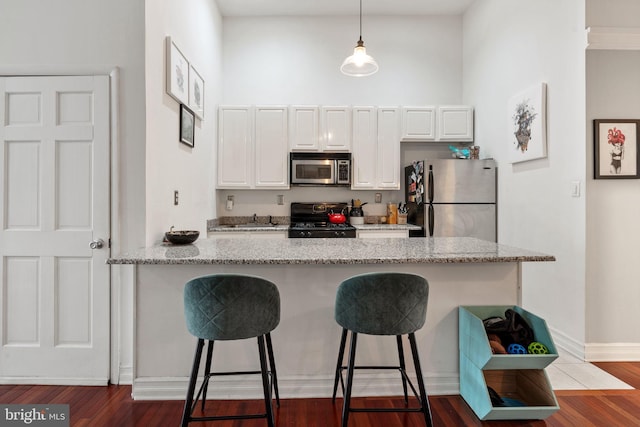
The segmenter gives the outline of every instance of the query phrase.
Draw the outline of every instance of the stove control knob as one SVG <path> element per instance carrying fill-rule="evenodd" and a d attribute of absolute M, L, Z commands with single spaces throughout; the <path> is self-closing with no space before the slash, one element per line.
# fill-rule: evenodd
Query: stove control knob
<path fill-rule="evenodd" d="M 302 230 L 299 234 L 300 237 L 305 237 L 305 232 L 303 231 Z"/>

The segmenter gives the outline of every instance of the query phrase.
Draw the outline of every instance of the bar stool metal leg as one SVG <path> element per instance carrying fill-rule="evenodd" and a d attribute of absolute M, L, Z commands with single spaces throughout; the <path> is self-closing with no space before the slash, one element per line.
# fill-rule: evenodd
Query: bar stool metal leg
<path fill-rule="evenodd" d="M 405 360 L 402 341 L 402 336 L 397 334 L 396 339 L 397 343 L 399 360 L 399 364 L 401 372 L 402 383 L 403 387 L 405 405 L 408 405 L 408 394 L 406 376 L 405 378 L 406 372 Z"/>
<path fill-rule="evenodd" d="M 428 398 L 425 387 L 420 364 L 416 342 L 414 333 L 410 333 L 409 338 L 418 384 L 421 403 L 421 408 L 425 418 L 425 421 L 428 427 L 433 427 L 432 417 L 429 403 Z"/>
<path fill-rule="evenodd" d="M 204 343 L 204 339 L 198 339 L 195 352 L 194 361 L 191 372 L 188 388 L 187 396 L 184 407 L 181 425 L 183 427 L 187 427 L 191 417 L 192 408 L 193 404 L 193 397 L 195 390 L 197 379 L 198 372 L 202 354 Z"/>
<path fill-rule="evenodd" d="M 342 384 L 342 367 L 343 362 L 347 336 L 348 330 L 343 327 L 340 343 L 338 354 L 338 358 L 336 366 L 332 400 L 335 401 L 338 385 L 340 382 L 342 385 L 343 394 L 344 396 L 344 384 Z"/>
<path fill-rule="evenodd" d="M 266 415 L 268 427 L 274 427 L 275 424 L 271 400 L 271 384 L 269 379 L 268 372 L 265 348 L 265 339 L 262 335 L 257 338 L 258 342 L 258 346 L 260 362 L 264 396 L 265 404 Z"/>
<path fill-rule="evenodd" d="M 276 402 L 277 407 L 280 407 L 280 402 L 278 386 L 277 375 L 271 337 L 270 333 L 265 334 L 266 342 L 269 360 L 269 366 L 272 378 L 272 381 L 275 394 Z"/>
<path fill-rule="evenodd" d="M 352 331 L 351 335 L 351 339 L 349 357 L 347 371 L 346 388 L 343 399 L 344 399 L 343 407 L 342 420 L 341 427 L 347 427 L 350 409 L 350 403 L 353 381 L 353 377 L 354 373 L 357 337 L 358 334 Z"/>
<path fill-rule="evenodd" d="M 211 368 L 213 349 L 214 341 L 210 340 L 208 343 L 207 355 L 206 359 L 205 368 L 204 378 L 203 391 L 201 406 L 202 411 L 204 412 L 205 408 L 206 397 L 208 388 L 209 380 L 211 372 Z"/>

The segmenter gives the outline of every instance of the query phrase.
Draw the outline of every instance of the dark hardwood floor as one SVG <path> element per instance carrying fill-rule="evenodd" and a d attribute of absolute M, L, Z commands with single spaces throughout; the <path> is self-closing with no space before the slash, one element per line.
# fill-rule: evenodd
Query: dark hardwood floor
<path fill-rule="evenodd" d="M 546 420 L 480 422 L 460 396 L 431 396 L 430 400 L 435 426 L 482 426 L 499 427 L 522 426 L 576 427 L 595 426 L 599 427 L 640 426 L 640 362 L 608 363 L 595 363 L 595 365 L 633 386 L 637 390 L 599 390 L 559 391 L 555 392 L 561 409 Z M 61 403 L 70 404 L 71 426 L 176 426 L 180 423 L 183 401 L 133 401 L 130 396 L 131 386 L 85 387 L 4 385 L 0 389 L 0 404 L 52 404 Z M 277 427 L 339 427 L 342 400 L 332 403 L 331 399 L 284 399 L 276 413 Z M 424 427 L 424 421 L 419 414 L 405 414 L 355 413 L 350 418 L 349 427 Z M 218 413 L 249 412 L 259 412 L 263 409 L 261 401 L 212 401 L 207 403 L 207 409 Z M 265 420 L 249 420 L 192 424 L 196 426 L 210 425 L 220 427 L 262 427 L 266 425 Z M 383 407 L 402 406 L 402 400 L 395 398 L 354 399 L 354 404 Z"/>

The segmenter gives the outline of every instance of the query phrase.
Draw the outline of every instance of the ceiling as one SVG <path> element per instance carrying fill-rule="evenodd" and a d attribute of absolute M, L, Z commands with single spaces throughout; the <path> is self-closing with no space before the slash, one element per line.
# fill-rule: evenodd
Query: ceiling
<path fill-rule="evenodd" d="M 216 0 L 222 16 L 287 16 L 357 15 L 359 11 L 359 0 Z M 474 0 L 364 0 L 362 6 L 364 15 L 458 15 L 463 13 Z"/>

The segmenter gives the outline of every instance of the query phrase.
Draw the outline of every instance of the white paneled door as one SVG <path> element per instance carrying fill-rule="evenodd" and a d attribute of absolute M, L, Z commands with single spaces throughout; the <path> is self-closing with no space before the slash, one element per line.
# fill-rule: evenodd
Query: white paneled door
<path fill-rule="evenodd" d="M 109 255 L 110 144 L 109 123 L 109 78 L 105 76 L 60 76 L 56 77 L 0 77 L 0 320 L 0 383 L 82 384 L 106 384 L 109 376 L 109 269 L 105 262 Z"/>

